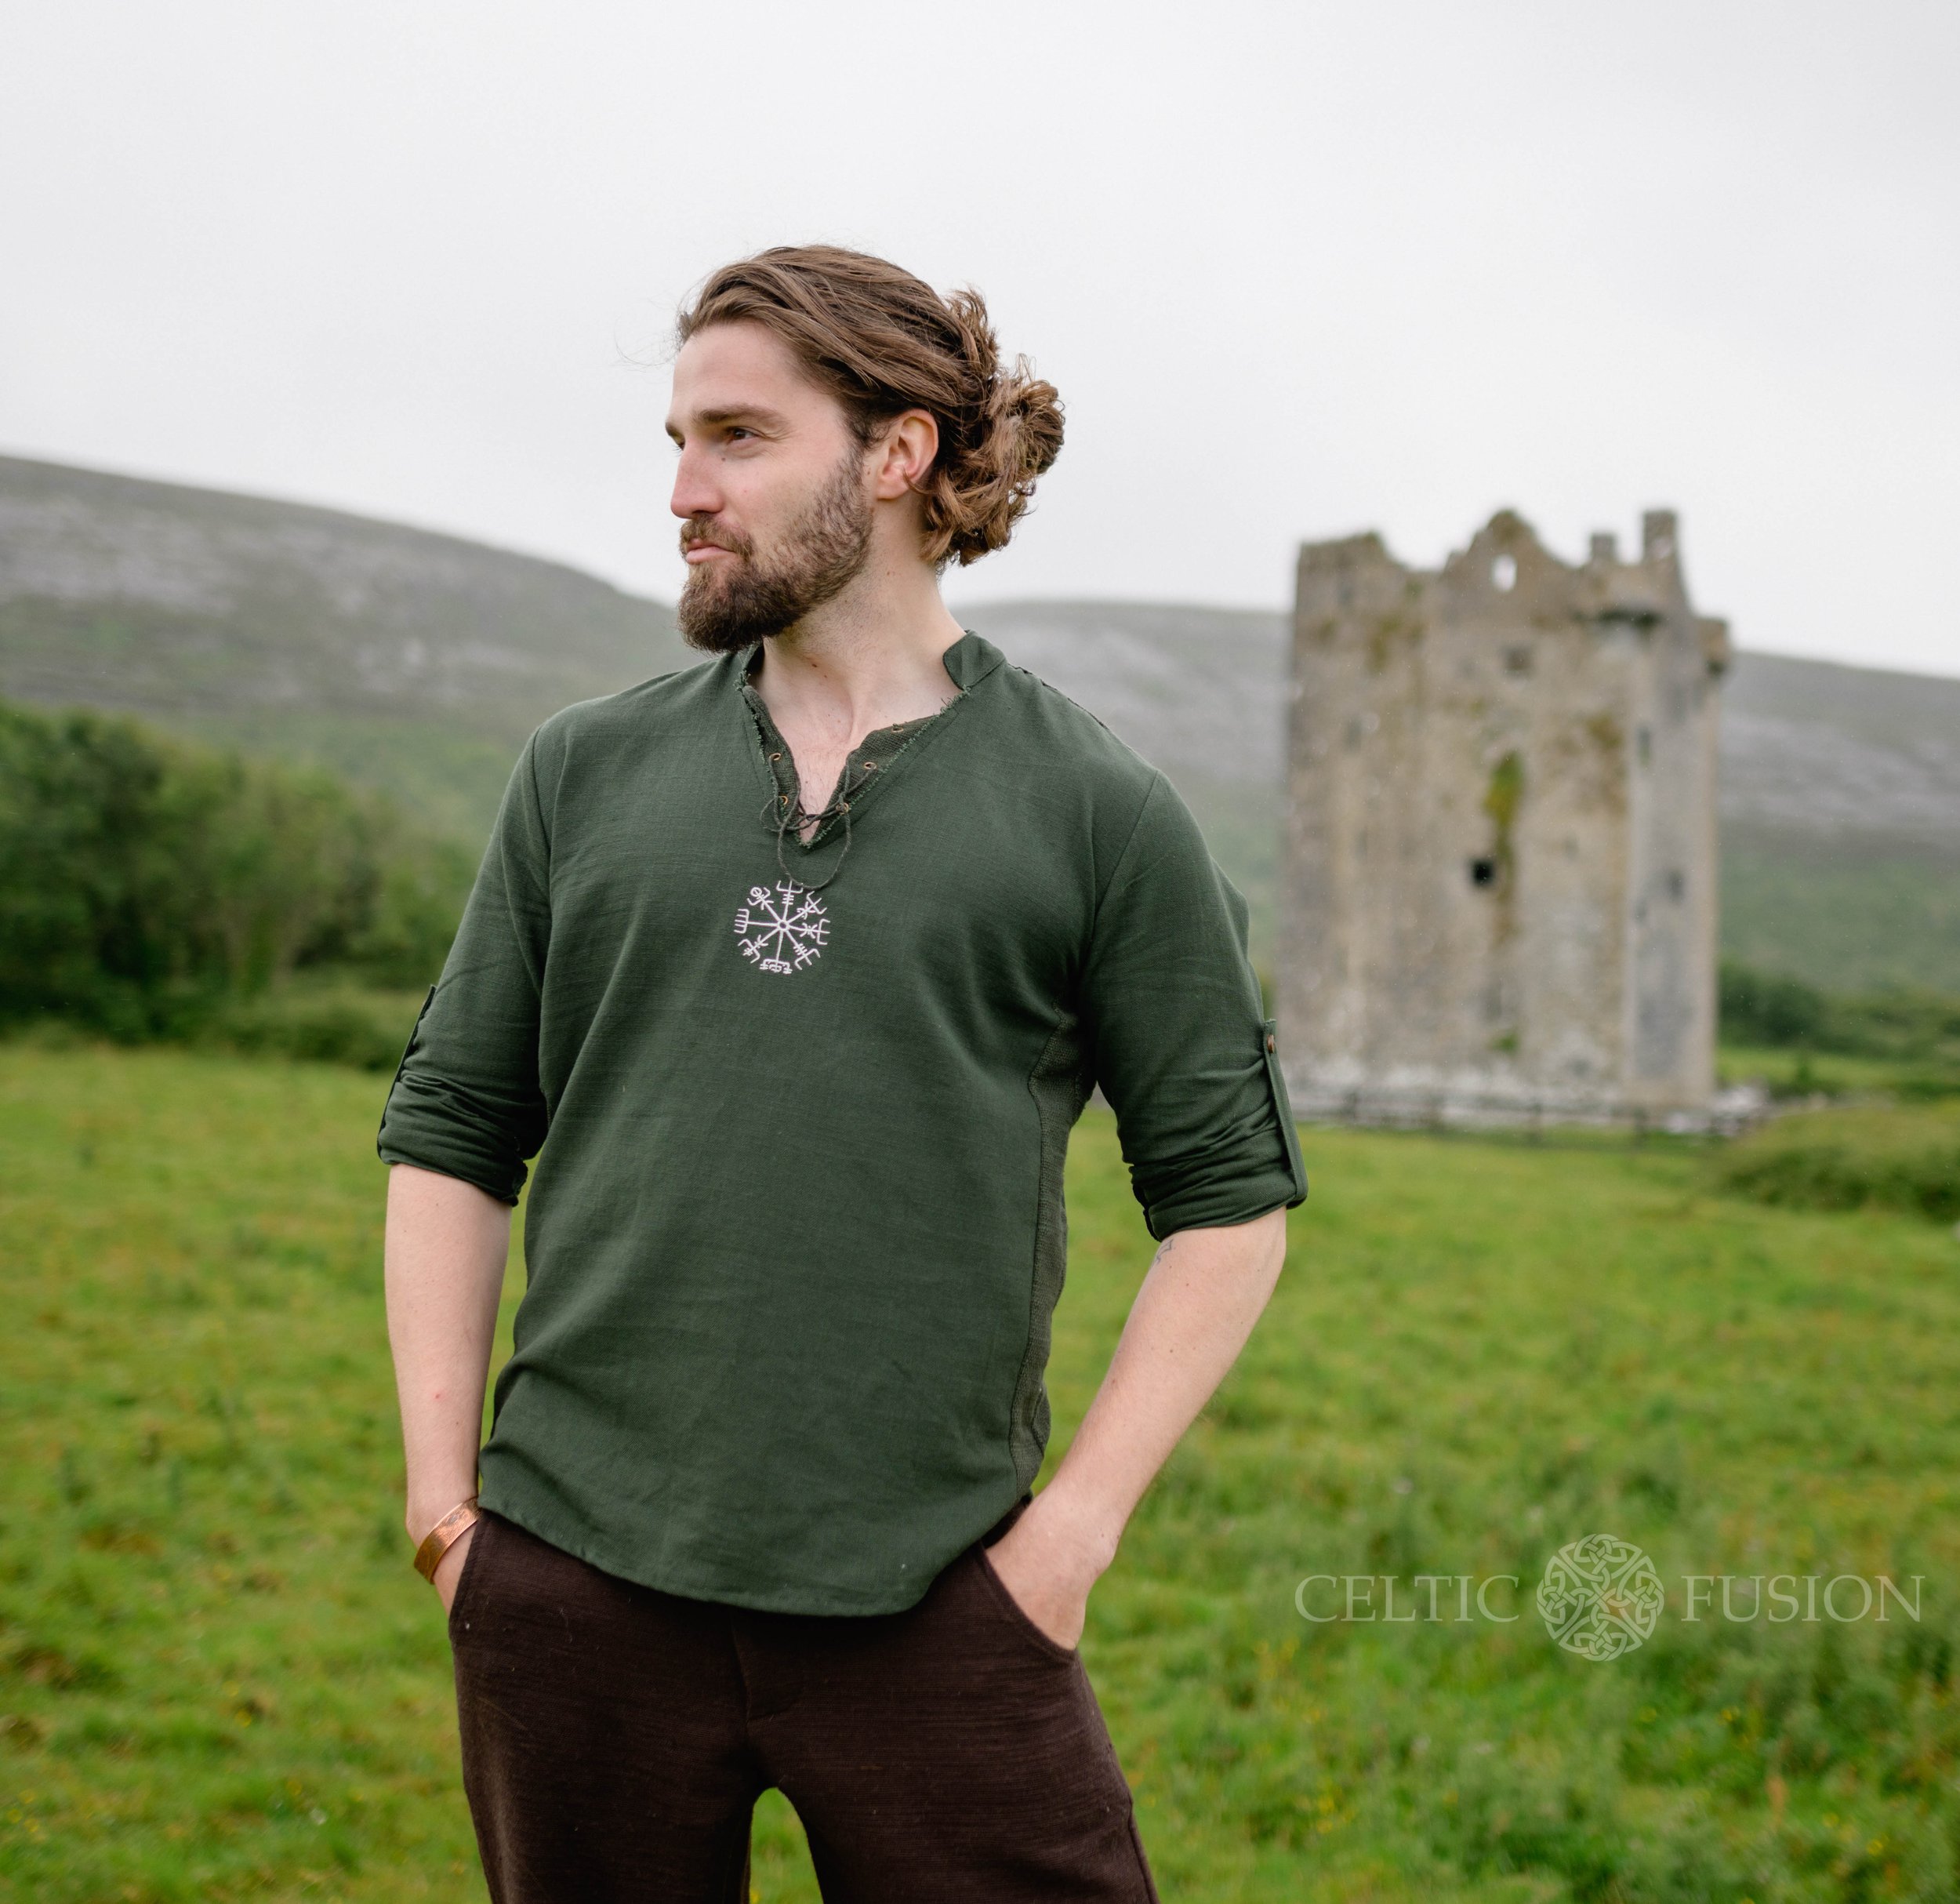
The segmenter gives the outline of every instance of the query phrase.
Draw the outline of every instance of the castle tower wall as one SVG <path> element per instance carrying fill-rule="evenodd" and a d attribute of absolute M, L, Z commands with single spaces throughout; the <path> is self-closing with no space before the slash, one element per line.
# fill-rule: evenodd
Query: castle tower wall
<path fill-rule="evenodd" d="M 1704 1106 L 1713 1089 L 1715 681 L 1726 657 L 1726 630 L 1693 615 L 1682 585 L 1671 516 L 1650 516 L 1639 561 L 1622 563 L 1610 537 L 1595 537 L 1587 562 L 1570 568 L 1545 551 L 1526 523 L 1506 512 L 1433 573 L 1406 569 L 1373 535 L 1302 548 L 1295 612 L 1283 936 L 1277 985 L 1287 1075 L 1304 1110 L 1366 1097 L 1380 1106 L 1666 1112 Z"/>

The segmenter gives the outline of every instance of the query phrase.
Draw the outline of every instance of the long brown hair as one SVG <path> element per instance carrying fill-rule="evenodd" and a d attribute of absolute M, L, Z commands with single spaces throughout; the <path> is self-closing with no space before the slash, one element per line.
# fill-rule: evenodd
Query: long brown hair
<path fill-rule="evenodd" d="M 927 560 L 966 565 L 1006 544 L 1040 478 L 1062 449 L 1064 416 L 1056 388 L 1034 376 L 1025 357 L 1004 366 L 982 296 L 968 288 L 942 297 L 918 278 L 885 260 L 836 246 L 777 246 L 715 271 L 678 315 L 679 343 L 712 324 L 747 320 L 765 325 L 791 348 L 811 380 L 838 398 L 861 445 L 868 445 L 889 420 L 912 408 L 931 412 L 940 429 L 939 454 L 919 488 L 924 498 Z"/>

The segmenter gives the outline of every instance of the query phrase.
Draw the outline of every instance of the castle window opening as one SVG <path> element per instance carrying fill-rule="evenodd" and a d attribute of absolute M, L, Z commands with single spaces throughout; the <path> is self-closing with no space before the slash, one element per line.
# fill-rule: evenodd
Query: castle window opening
<path fill-rule="evenodd" d="M 1469 875 L 1473 887 L 1485 888 L 1492 886 L 1497 882 L 1497 865 L 1494 857 L 1476 857 L 1469 861 Z"/>
<path fill-rule="evenodd" d="M 1492 564 L 1491 577 L 1494 585 L 1501 591 L 1508 592 L 1515 586 L 1517 573 L 1517 565 L 1515 558 L 1508 553 L 1497 557 Z"/>
<path fill-rule="evenodd" d="M 1512 676 L 1527 677 L 1533 672 L 1533 650 L 1529 646 L 1514 646 L 1505 649 L 1504 660 L 1506 672 Z"/>

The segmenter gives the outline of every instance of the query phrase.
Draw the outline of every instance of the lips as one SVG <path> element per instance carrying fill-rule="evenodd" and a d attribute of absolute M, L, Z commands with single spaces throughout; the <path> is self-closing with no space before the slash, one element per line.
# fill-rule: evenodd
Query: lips
<path fill-rule="evenodd" d="M 746 539 L 738 536 L 723 536 L 691 522 L 684 525 L 680 533 L 680 547 L 684 559 L 693 565 L 717 556 L 743 557 L 750 552 Z"/>

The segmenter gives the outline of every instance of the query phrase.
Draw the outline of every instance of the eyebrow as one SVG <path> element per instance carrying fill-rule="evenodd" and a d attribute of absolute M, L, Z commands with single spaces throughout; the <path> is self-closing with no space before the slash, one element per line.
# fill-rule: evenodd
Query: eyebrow
<path fill-rule="evenodd" d="M 766 430 L 781 431 L 787 420 L 779 413 L 757 406 L 738 405 L 696 411 L 690 420 L 701 427 L 724 426 L 733 423 L 751 423 Z M 669 434 L 674 434 L 675 425 L 669 423 Z"/>

